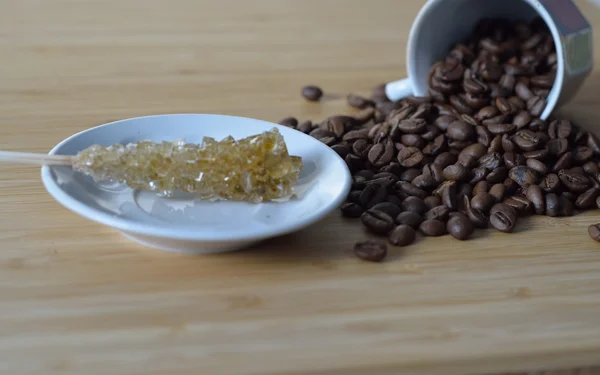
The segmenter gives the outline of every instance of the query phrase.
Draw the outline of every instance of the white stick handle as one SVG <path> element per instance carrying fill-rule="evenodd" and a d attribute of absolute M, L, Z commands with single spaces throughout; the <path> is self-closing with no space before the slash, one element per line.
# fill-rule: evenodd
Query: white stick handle
<path fill-rule="evenodd" d="M 63 165 L 67 166 L 72 164 L 72 157 L 63 155 L 52 155 L 33 153 L 18 152 L 4 151 L 0 151 L 0 162 L 15 163 L 29 164 L 44 165 Z"/>

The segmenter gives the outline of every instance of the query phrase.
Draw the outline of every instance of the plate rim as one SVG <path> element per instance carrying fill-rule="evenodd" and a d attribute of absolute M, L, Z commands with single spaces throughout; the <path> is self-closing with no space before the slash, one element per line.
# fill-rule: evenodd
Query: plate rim
<path fill-rule="evenodd" d="M 305 228 L 321 220 L 344 202 L 351 188 L 351 174 L 344 160 L 333 150 L 328 146 L 308 135 L 296 130 L 288 128 L 282 125 L 263 120 L 247 117 L 222 114 L 202 113 L 172 113 L 132 117 L 114 121 L 89 128 L 76 133 L 66 138 L 54 146 L 48 154 L 53 155 L 63 146 L 82 134 L 101 128 L 135 120 L 166 117 L 228 117 L 257 124 L 261 123 L 275 128 L 293 130 L 297 132 L 299 137 L 306 137 L 307 141 L 316 143 L 317 147 L 322 147 L 323 152 L 331 154 L 335 162 L 342 172 L 343 178 L 339 194 L 332 200 L 310 215 L 292 222 L 284 227 L 276 227 L 258 231 L 254 234 L 234 233 L 227 235 L 217 232 L 210 234 L 205 233 L 199 234 L 196 229 L 184 228 L 161 227 L 155 224 L 145 224 L 131 221 L 100 211 L 81 202 L 65 192 L 57 183 L 53 177 L 51 167 L 42 165 L 41 172 L 42 183 L 49 194 L 61 205 L 71 211 L 87 219 L 119 230 L 152 237 L 167 238 L 179 240 L 221 242 L 226 242 L 248 240 L 258 240 L 288 234 Z"/>

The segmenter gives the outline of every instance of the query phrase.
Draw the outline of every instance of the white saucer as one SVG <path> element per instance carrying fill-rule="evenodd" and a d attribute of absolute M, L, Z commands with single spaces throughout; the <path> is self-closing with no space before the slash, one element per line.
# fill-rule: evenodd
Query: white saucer
<path fill-rule="evenodd" d="M 195 199 L 192 195 L 183 193 L 171 198 L 162 198 L 149 191 L 135 191 L 124 185 L 112 183 L 96 183 L 90 177 L 74 172 L 68 167 L 43 167 L 41 174 L 45 189 L 63 206 L 86 218 L 117 229 L 126 237 L 146 246 L 169 251 L 189 253 L 210 253 L 236 250 L 265 239 L 285 234 L 302 229 L 320 220 L 341 205 L 350 190 L 351 177 L 345 162 L 330 148 L 314 138 L 292 129 L 260 120 L 222 115 L 198 114 L 180 114 L 150 116 L 123 120 L 92 128 L 67 138 L 52 149 L 49 154 L 73 155 L 94 144 L 107 145 L 119 143 L 125 144 L 142 140 L 160 141 L 185 138 L 186 142 L 200 143 L 205 135 L 219 140 L 229 135 L 238 139 L 277 127 L 284 138 L 290 154 L 303 157 L 303 167 L 297 186 L 309 187 L 301 198 L 295 198 L 283 203 L 270 202 L 257 204 L 226 201 L 212 202 Z"/>

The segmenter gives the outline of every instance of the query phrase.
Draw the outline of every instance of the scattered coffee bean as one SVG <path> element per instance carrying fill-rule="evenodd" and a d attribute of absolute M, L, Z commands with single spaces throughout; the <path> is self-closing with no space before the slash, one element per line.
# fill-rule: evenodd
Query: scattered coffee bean
<path fill-rule="evenodd" d="M 394 225 L 394 219 L 387 214 L 381 211 L 371 209 L 364 212 L 361 216 L 362 222 L 366 228 L 375 234 L 384 235 L 391 231 Z"/>
<path fill-rule="evenodd" d="M 437 220 L 425 220 L 420 224 L 419 229 L 425 236 L 436 237 L 444 235 L 446 232 L 446 228 L 445 224 L 441 221 Z"/>
<path fill-rule="evenodd" d="M 416 236 L 416 232 L 411 226 L 407 225 L 400 225 L 395 228 L 392 231 L 389 235 L 388 239 L 391 244 L 395 246 L 405 246 L 409 245 L 414 242 Z"/>
<path fill-rule="evenodd" d="M 446 226 L 447 232 L 455 238 L 461 240 L 465 240 L 469 238 L 473 233 L 475 228 L 472 222 L 468 219 L 466 215 L 459 212 L 456 212 L 448 221 Z"/>
<path fill-rule="evenodd" d="M 347 98 L 347 101 L 349 105 L 355 108 L 362 109 L 375 104 L 370 100 L 365 98 L 359 95 L 354 94 L 350 94 Z"/>
<path fill-rule="evenodd" d="M 498 203 L 493 206 L 490 212 L 490 224 L 498 230 L 502 232 L 508 233 L 512 232 L 516 224 L 517 220 L 517 216 L 513 208 L 503 203 Z"/>
<path fill-rule="evenodd" d="M 600 224 L 593 224 L 588 227 L 588 232 L 590 237 L 595 241 L 600 242 Z"/>
<path fill-rule="evenodd" d="M 369 240 L 365 241 L 357 242 L 354 247 L 354 252 L 357 257 L 363 260 L 367 261 L 376 262 L 380 262 L 386 257 L 387 253 L 387 245 L 381 242 Z"/>
<path fill-rule="evenodd" d="M 323 95 L 323 93 L 322 89 L 316 86 L 312 85 L 308 85 L 302 88 L 302 95 L 306 100 L 313 101 L 319 101 Z"/>
<path fill-rule="evenodd" d="M 344 216 L 350 218 L 357 218 L 361 216 L 363 212 L 363 211 L 362 207 L 355 203 L 350 202 L 343 204 L 341 207 L 341 211 L 343 215 Z"/>
<path fill-rule="evenodd" d="M 407 225 L 415 229 L 419 227 L 420 223 L 423 221 L 422 216 L 414 212 L 408 211 L 406 211 L 401 213 L 396 217 L 395 222 L 399 225 Z"/>

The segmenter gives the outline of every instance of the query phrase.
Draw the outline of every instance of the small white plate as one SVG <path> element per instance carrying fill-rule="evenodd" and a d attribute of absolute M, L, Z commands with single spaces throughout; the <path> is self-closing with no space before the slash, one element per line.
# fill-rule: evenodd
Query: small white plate
<path fill-rule="evenodd" d="M 302 229 L 320 220 L 340 205 L 346 198 L 351 186 L 351 177 L 345 162 L 331 149 L 314 138 L 292 129 L 260 120 L 222 115 L 200 114 L 177 114 L 142 117 L 123 120 L 92 128 L 67 138 L 52 149 L 49 154 L 73 155 L 94 144 L 105 146 L 119 143 L 123 144 L 145 140 L 157 142 L 184 138 L 186 142 L 200 143 L 205 135 L 219 140 L 229 135 L 239 139 L 277 127 L 284 138 L 290 154 L 303 157 L 303 167 L 297 186 L 310 186 L 300 199 L 295 198 L 283 203 L 270 202 L 257 204 L 227 201 L 212 202 L 195 199 L 193 195 L 181 193 L 172 198 L 162 198 L 150 191 L 137 191 L 116 183 L 95 183 L 91 177 L 72 171 L 69 167 L 43 167 L 41 174 L 45 189 L 63 206 L 86 218 L 119 230 L 124 236 L 146 246 L 169 251 L 189 253 L 210 253 L 236 250 L 268 238 L 278 236 Z"/>

